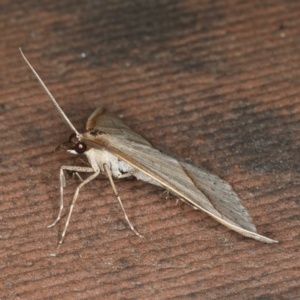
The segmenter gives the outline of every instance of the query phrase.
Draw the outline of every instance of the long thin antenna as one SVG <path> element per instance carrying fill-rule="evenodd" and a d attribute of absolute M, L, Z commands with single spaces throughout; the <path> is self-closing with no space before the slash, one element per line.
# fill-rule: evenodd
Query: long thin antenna
<path fill-rule="evenodd" d="M 37 78 L 39 82 L 54 105 L 57 110 L 60 114 L 65 123 L 76 133 L 77 137 L 81 136 L 80 135 L 71 122 L 65 114 L 57 102 L 44 83 L 32 66 L 26 58 L 21 49 L 20 47 L 19 49 L 21 53 L 21 54 L 28 65 L 34 74 Z"/>

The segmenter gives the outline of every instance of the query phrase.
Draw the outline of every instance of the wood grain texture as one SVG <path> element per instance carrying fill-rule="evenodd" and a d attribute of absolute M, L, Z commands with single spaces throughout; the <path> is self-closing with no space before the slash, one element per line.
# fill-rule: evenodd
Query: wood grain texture
<path fill-rule="evenodd" d="M 299 258 L 300 200 L 299 130 L 300 126 L 300 1 L 240 1 L 236 0 L 214 1 L 131 1 L 15 1 L 3 0 L 0 5 L 0 127 L 1 131 L 0 180 L 0 299 L 298 299 L 300 292 Z M 61 120 L 19 53 L 20 47 L 78 130 L 82 132 L 88 117 L 98 105 L 104 105 L 134 130 L 150 141 L 197 163 L 231 183 L 249 211 L 260 233 L 281 242 L 277 245 L 269 245 L 245 238 L 227 229 L 204 214 L 185 205 L 175 205 L 175 198 L 166 199 L 162 189 L 141 182 L 127 180 L 116 182 L 126 210 L 135 228 L 147 238 L 140 239 L 129 229 L 107 180 L 97 180 L 87 186 L 79 196 L 63 246 L 53 258 L 65 218 L 55 228 L 45 228 L 55 219 L 59 205 L 58 167 L 72 163 L 72 156 L 54 153 L 54 148 L 69 137 L 70 132 Z M 71 198 L 78 181 L 70 177 L 67 182 L 66 205 Z"/>

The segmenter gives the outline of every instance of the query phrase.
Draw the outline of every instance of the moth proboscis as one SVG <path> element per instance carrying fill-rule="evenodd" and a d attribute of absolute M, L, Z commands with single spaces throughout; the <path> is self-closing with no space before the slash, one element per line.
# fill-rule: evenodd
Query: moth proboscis
<path fill-rule="evenodd" d="M 56 220 L 49 227 L 54 226 L 60 219 L 63 208 L 63 190 L 66 184 L 64 172 L 66 170 L 93 174 L 80 183 L 75 191 L 63 232 L 57 248 L 61 246 L 64 239 L 74 206 L 81 188 L 91 181 L 101 173 L 107 176 L 129 226 L 136 235 L 144 237 L 138 233 L 130 222 L 114 183 L 113 178 L 123 178 L 131 176 L 166 189 L 180 200 L 196 209 L 203 211 L 227 227 L 245 236 L 267 243 L 277 243 L 277 241 L 258 234 L 256 229 L 247 210 L 242 204 L 238 196 L 233 190 L 230 184 L 213 174 L 182 159 L 154 148 L 148 141 L 133 131 L 118 118 L 109 113 L 104 107 L 97 108 L 87 121 L 85 133 L 79 133 L 60 107 L 37 73 L 26 58 L 20 48 L 22 56 L 42 86 L 64 121 L 73 132 L 68 141 L 57 147 L 56 151 L 66 151 L 73 154 L 85 154 L 90 166 L 61 166 L 60 171 L 60 208 Z"/>

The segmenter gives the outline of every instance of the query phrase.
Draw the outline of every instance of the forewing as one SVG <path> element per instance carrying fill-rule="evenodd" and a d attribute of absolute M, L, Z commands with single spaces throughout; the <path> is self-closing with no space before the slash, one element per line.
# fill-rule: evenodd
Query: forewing
<path fill-rule="evenodd" d="M 89 118 L 86 125 L 86 131 L 93 131 L 97 132 L 98 131 L 106 133 L 119 138 L 120 139 L 126 139 L 130 141 L 134 141 L 140 144 L 146 145 L 150 145 L 150 143 L 138 134 L 133 131 L 125 124 L 118 118 L 106 110 L 106 108 L 100 105 L 93 113 Z"/>
<path fill-rule="evenodd" d="M 252 224 L 252 219 L 247 210 L 242 204 L 240 199 L 229 183 L 217 176 L 211 173 L 199 166 L 188 162 L 180 157 L 163 149 L 158 149 L 168 155 L 175 158 L 179 163 L 182 168 L 185 172 L 191 179 L 196 187 L 203 192 L 215 208 L 222 216 L 226 220 L 230 222 L 233 221 L 237 224 L 239 224 L 242 228 L 257 232 L 254 224 Z"/>
<path fill-rule="evenodd" d="M 84 140 L 90 147 L 104 147 L 122 160 L 126 162 L 158 182 L 174 194 L 178 196 L 179 199 L 183 199 L 191 205 L 196 207 L 204 211 L 224 225 L 244 235 L 264 242 L 271 243 L 275 241 L 256 233 L 256 229 L 245 207 L 241 204 L 240 200 L 229 184 L 215 175 L 211 174 L 200 168 L 172 157 L 154 148 L 150 144 L 140 143 L 135 140 L 130 139 L 131 135 L 122 137 L 106 134 L 96 137 L 87 132 L 84 136 Z M 129 131 L 135 134 L 127 127 Z"/>

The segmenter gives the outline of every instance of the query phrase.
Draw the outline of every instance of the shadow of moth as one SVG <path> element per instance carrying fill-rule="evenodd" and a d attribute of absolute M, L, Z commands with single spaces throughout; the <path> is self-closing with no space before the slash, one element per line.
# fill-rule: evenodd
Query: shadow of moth
<path fill-rule="evenodd" d="M 60 107 L 37 73 L 33 68 L 20 49 L 22 56 L 35 75 L 64 121 L 73 132 L 68 141 L 58 146 L 56 150 L 68 152 L 74 154 L 84 154 L 87 158 L 89 167 L 73 166 L 61 166 L 60 171 L 60 207 L 58 215 L 54 223 L 48 227 L 54 226 L 60 219 L 63 208 L 63 190 L 66 184 L 64 171 L 69 170 L 78 173 L 83 172 L 92 174 L 80 183 L 75 191 L 63 232 L 57 248 L 61 246 L 64 239 L 74 206 L 78 197 L 80 189 L 95 178 L 101 173 L 107 176 L 129 226 L 136 235 L 141 236 L 132 225 L 126 213 L 112 178 L 122 178 L 133 176 L 140 180 L 162 187 L 174 195 L 180 200 L 198 210 L 203 211 L 222 224 L 231 229 L 245 236 L 266 243 L 276 243 L 277 241 L 258 234 L 256 229 L 247 210 L 242 204 L 238 196 L 233 190 L 229 183 L 199 167 L 189 163 L 180 158 L 165 153 L 155 148 L 145 139 L 133 131 L 119 119 L 110 114 L 104 107 L 97 108 L 87 121 L 85 133 L 79 133 Z"/>

